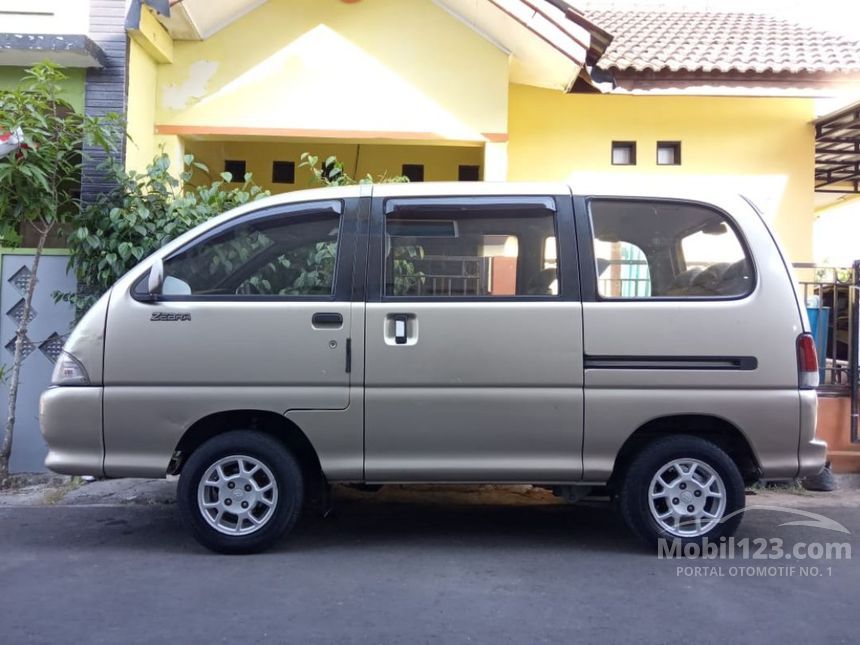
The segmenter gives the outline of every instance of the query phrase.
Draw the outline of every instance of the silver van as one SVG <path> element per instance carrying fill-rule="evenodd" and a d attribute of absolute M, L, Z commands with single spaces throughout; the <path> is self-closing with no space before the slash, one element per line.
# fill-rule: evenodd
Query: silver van
<path fill-rule="evenodd" d="M 235 209 L 181 236 L 128 273 L 88 312 L 69 338 L 41 404 L 41 428 L 50 449 L 46 465 L 60 474 L 163 478 L 178 473 L 178 503 L 191 531 L 202 544 L 219 552 L 259 552 L 293 528 L 304 506 L 324 498 L 330 484 L 523 483 L 545 486 L 571 501 L 590 493 L 612 497 L 630 528 L 645 541 L 714 539 L 733 533 L 741 519 L 745 485 L 762 478 L 791 478 L 817 473 L 824 464 L 826 445 L 815 437 L 818 365 L 805 311 L 797 297 L 789 266 L 766 223 L 751 202 L 738 195 L 608 193 L 560 184 L 412 183 L 309 190 L 277 196 Z"/>

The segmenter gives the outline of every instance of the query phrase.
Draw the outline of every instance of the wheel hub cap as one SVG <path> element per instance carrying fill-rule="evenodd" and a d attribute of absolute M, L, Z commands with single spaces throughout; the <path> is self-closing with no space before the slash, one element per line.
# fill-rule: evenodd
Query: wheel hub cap
<path fill-rule="evenodd" d="M 653 518 L 664 532 L 677 537 L 697 537 L 705 534 L 714 528 L 723 518 L 726 508 L 726 490 L 723 480 L 713 468 L 704 462 L 694 459 L 677 459 L 666 464 L 658 470 L 652 479 L 649 488 L 649 507 Z"/>
<path fill-rule="evenodd" d="M 198 506 L 202 516 L 210 526 L 222 533 L 229 535 L 248 535 L 261 529 L 271 518 L 277 505 L 278 491 L 277 484 L 271 470 L 261 461 L 252 457 L 236 455 L 220 459 L 211 465 L 204 474 L 198 487 Z"/>

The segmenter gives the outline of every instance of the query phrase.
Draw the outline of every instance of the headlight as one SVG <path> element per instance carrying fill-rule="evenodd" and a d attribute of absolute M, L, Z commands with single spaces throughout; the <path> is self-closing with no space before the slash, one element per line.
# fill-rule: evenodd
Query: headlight
<path fill-rule="evenodd" d="M 52 375 L 52 385 L 62 386 L 81 385 L 88 385 L 90 381 L 87 372 L 80 362 L 69 353 L 62 351 L 57 360 Z"/>

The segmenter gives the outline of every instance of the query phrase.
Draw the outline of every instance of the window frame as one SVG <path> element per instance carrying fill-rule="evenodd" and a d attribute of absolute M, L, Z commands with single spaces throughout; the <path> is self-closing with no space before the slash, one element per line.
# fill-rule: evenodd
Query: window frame
<path fill-rule="evenodd" d="M 401 175 L 407 177 L 411 183 L 421 183 L 425 182 L 426 168 L 424 163 L 406 163 L 401 165 Z M 415 174 L 415 178 L 412 177 L 411 174 Z"/>
<path fill-rule="evenodd" d="M 620 196 L 602 195 L 600 196 L 578 196 L 574 198 L 575 213 L 578 238 L 579 255 L 583 302 L 647 303 L 664 302 L 672 303 L 685 302 L 728 302 L 749 299 L 758 289 L 758 270 L 755 257 L 750 251 L 751 247 L 737 222 L 729 213 L 715 205 L 697 200 L 640 196 Z M 751 273 L 750 287 L 746 293 L 732 296 L 674 296 L 618 297 L 604 296 L 599 292 L 596 259 L 594 248 L 594 230 L 591 207 L 592 203 L 600 201 L 625 201 L 639 203 L 677 204 L 694 206 L 707 209 L 720 216 L 735 234 L 749 264 Z M 680 242 L 677 237 L 673 247 Z M 673 254 L 677 257 L 674 247 Z"/>
<path fill-rule="evenodd" d="M 243 159 L 224 159 L 224 173 L 230 173 L 231 179 L 230 184 L 243 184 L 245 181 L 245 177 L 248 173 L 247 166 L 247 160 Z M 244 170 L 240 177 L 236 175 L 240 174 L 232 171 L 228 168 L 229 164 L 241 164 Z"/>
<path fill-rule="evenodd" d="M 610 157 L 610 164 L 613 166 L 628 167 L 637 165 L 637 142 L 634 140 L 611 140 Z M 626 163 L 616 162 L 615 159 L 615 149 L 629 149 L 630 157 L 630 161 Z"/>
<path fill-rule="evenodd" d="M 369 256 L 367 275 L 367 302 L 473 303 L 478 302 L 551 302 L 578 301 L 580 297 L 572 203 L 569 195 L 505 195 L 445 196 L 428 197 L 399 197 L 373 198 L 371 218 Z M 500 207 L 545 209 L 553 216 L 554 230 L 557 241 L 557 273 L 559 284 L 559 295 L 519 295 L 443 296 L 417 295 L 394 296 L 385 294 L 385 227 L 386 217 L 397 210 L 416 210 L 437 211 L 441 217 L 447 211 L 479 210 L 492 212 Z"/>
<path fill-rule="evenodd" d="M 678 166 L 682 165 L 682 142 L 679 140 L 661 140 L 656 142 L 655 153 L 655 164 L 658 166 Z M 669 149 L 673 150 L 673 163 L 660 163 L 660 153 L 661 149 Z"/>
<path fill-rule="evenodd" d="M 150 271 L 149 267 L 131 283 L 129 290 L 132 299 L 148 304 L 164 302 L 330 302 L 351 300 L 353 258 L 355 254 L 355 237 L 353 225 L 348 225 L 347 221 L 357 209 L 358 198 L 348 198 L 286 204 L 261 209 L 245 213 L 208 229 L 171 252 L 163 258 L 164 263 L 191 248 L 239 226 L 271 219 L 285 219 L 307 215 L 336 216 L 338 220 L 338 236 L 332 290 L 330 295 L 229 294 L 221 295 L 160 295 L 153 300 L 147 298 L 138 288 L 146 283 Z"/>
<path fill-rule="evenodd" d="M 481 166 L 477 164 L 458 164 L 458 182 L 477 182 L 481 181 Z M 464 179 L 463 176 L 466 171 L 470 172 L 474 171 L 475 175 L 475 179 Z"/>
<path fill-rule="evenodd" d="M 272 161 L 272 184 L 287 185 L 295 185 L 296 181 L 296 165 L 295 161 L 289 160 L 283 160 L 277 159 Z M 289 169 L 290 180 L 282 180 L 277 178 L 278 176 L 279 169 Z"/>

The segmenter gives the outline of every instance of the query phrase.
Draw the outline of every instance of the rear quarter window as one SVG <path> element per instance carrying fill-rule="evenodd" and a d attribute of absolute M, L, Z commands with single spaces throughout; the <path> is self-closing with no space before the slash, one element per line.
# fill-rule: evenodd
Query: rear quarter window
<path fill-rule="evenodd" d="M 604 298 L 636 299 L 659 298 L 739 298 L 751 293 L 754 283 L 753 264 L 735 225 L 719 210 L 697 203 L 673 201 L 594 199 L 589 204 L 596 266 L 598 294 Z"/>

